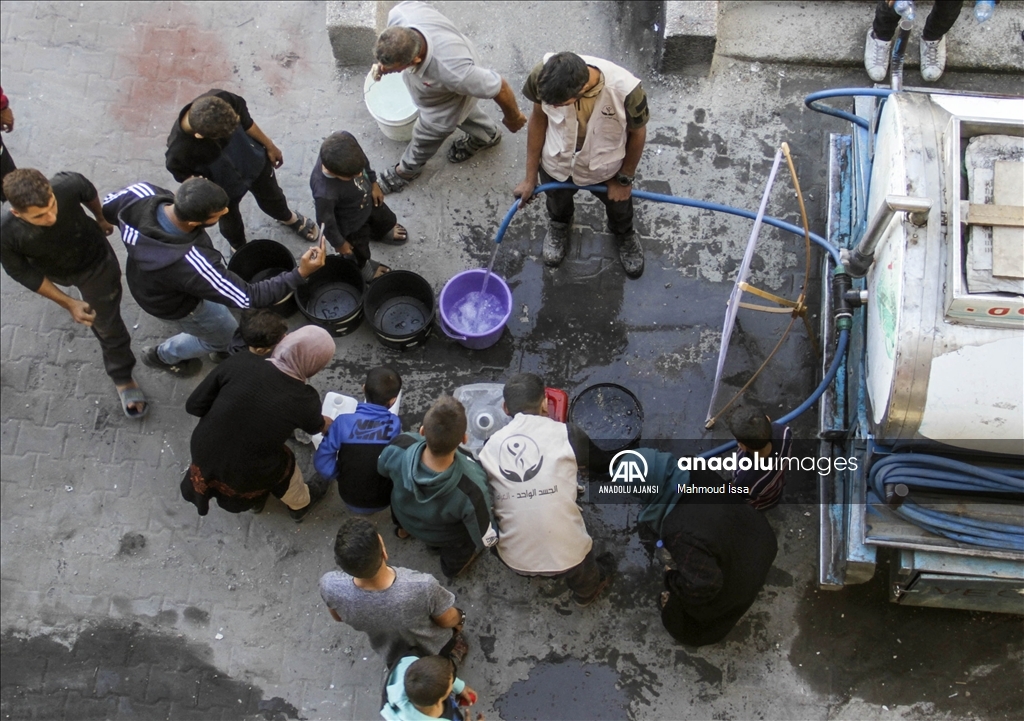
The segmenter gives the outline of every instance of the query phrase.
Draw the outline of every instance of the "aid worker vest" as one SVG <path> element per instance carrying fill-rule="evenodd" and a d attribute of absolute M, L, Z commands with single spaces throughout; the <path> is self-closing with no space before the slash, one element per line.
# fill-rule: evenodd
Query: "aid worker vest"
<path fill-rule="evenodd" d="M 576 501 L 577 495 L 577 461 L 568 437 L 568 426 L 545 417 L 520 413 L 507 425 L 493 434 L 480 452 L 479 460 L 487 472 L 495 519 L 499 526 L 498 554 L 509 567 L 524 574 L 554 574 L 569 570 L 583 561 L 593 544 Z"/>
<path fill-rule="evenodd" d="M 584 143 L 579 151 L 575 152 L 578 128 L 575 104 L 559 107 L 542 104 L 542 110 L 547 115 L 548 123 L 541 159 L 543 169 L 556 180 L 565 181 L 570 175 L 577 185 L 600 184 L 612 178 L 620 169 L 625 153 L 627 135 L 625 99 L 640 83 L 639 79 L 624 69 L 608 61 L 595 57 L 580 55 L 584 62 L 602 71 L 605 85 L 595 104 L 593 113 L 588 123 Z M 545 62 L 551 57 L 550 53 L 544 56 Z"/>

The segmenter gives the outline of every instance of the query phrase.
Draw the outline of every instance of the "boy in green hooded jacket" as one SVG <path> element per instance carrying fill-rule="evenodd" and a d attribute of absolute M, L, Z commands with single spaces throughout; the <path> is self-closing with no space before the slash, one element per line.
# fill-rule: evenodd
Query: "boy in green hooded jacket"
<path fill-rule="evenodd" d="M 391 507 L 397 524 L 395 532 L 401 538 L 410 535 L 441 550 L 441 571 L 449 579 L 456 577 L 468 568 L 483 549 L 494 545 L 497 541 L 485 471 L 473 458 L 458 448 L 466 440 L 467 418 L 462 404 L 451 396 L 442 396 L 428 409 L 419 433 L 403 433 L 384 449 L 378 461 L 378 472 L 393 480 Z"/>

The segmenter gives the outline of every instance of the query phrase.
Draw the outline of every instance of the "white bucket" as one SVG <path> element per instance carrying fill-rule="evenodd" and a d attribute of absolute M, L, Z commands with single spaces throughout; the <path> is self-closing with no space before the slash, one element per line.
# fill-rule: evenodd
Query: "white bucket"
<path fill-rule="evenodd" d="M 377 123 L 383 134 L 390 139 L 407 142 L 411 140 L 413 128 L 419 113 L 403 80 L 400 73 L 385 74 L 380 81 L 374 81 L 372 68 L 364 81 L 364 100 L 368 110 Z"/>
<path fill-rule="evenodd" d="M 358 402 L 355 398 L 334 392 L 327 392 L 322 405 L 322 415 L 329 417 L 333 420 L 342 414 L 353 413 L 357 410 Z M 402 394 L 400 390 L 394 404 L 389 409 L 394 415 L 399 415 Z M 323 439 L 321 432 L 309 437 L 314 447 L 318 448 Z"/>

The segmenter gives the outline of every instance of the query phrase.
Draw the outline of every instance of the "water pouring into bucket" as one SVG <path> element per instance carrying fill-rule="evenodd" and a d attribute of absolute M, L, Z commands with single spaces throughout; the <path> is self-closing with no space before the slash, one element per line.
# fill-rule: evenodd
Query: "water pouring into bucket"
<path fill-rule="evenodd" d="M 483 349 L 494 345 L 501 336 L 512 310 L 512 295 L 504 279 L 487 269 L 472 269 L 458 274 L 448 281 L 441 292 L 439 301 L 442 331 L 465 347 L 473 349 Z M 487 290 L 483 291 L 485 279 L 487 280 Z"/>

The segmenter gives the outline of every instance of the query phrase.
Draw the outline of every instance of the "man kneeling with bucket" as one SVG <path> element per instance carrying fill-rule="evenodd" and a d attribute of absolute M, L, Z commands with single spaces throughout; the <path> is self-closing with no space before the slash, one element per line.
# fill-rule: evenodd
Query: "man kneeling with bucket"
<path fill-rule="evenodd" d="M 503 392 L 505 412 L 514 420 L 489 438 L 478 456 L 487 473 L 494 504 L 494 515 L 499 527 L 497 552 L 502 561 L 520 575 L 565 578 L 576 605 L 589 606 L 611 582 L 614 568 L 610 556 L 595 557 L 593 543 L 577 504 L 577 468 L 593 461 L 600 463 L 602 452 L 594 447 L 586 433 L 573 424 L 560 423 L 547 417 L 548 407 L 543 381 L 533 373 L 515 375 L 506 383 Z"/>
<path fill-rule="evenodd" d="M 748 504 L 746 496 L 740 493 L 680 493 L 680 487 L 690 485 L 724 490 L 728 485 L 715 472 L 704 470 L 687 471 L 679 469 L 675 455 L 639 447 L 636 452 L 643 456 L 647 467 L 646 482 L 661 489 L 657 499 L 639 514 L 641 538 L 653 531 L 672 558 L 672 566 L 666 567 L 660 605 L 663 625 L 675 639 L 686 645 L 699 646 L 716 643 L 724 639 L 757 598 L 777 553 L 777 542 L 773 530 L 763 515 Z"/>

